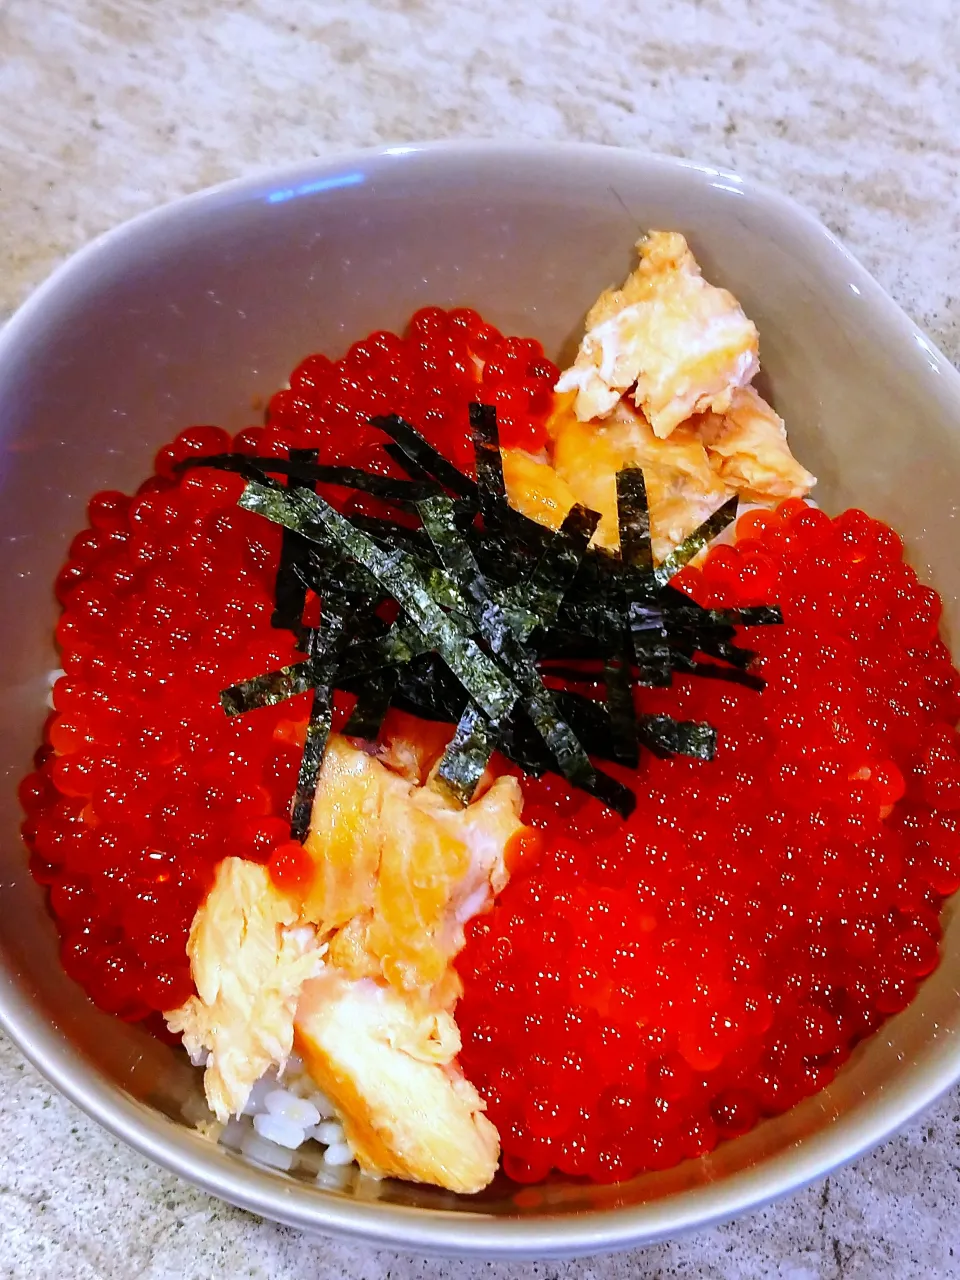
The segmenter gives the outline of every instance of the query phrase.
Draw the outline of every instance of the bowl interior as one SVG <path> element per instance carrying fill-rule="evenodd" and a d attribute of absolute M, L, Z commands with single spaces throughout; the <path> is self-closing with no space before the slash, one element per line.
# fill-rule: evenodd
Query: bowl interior
<path fill-rule="evenodd" d="M 953 983 L 960 927 L 947 927 L 943 963 L 912 1006 L 872 1039 L 824 1093 L 701 1161 L 606 1189 L 562 1181 L 523 1191 L 502 1180 L 473 1200 L 391 1181 L 375 1187 L 351 1177 L 321 1194 L 306 1185 L 318 1169 L 309 1156 L 288 1175 L 259 1169 L 193 1131 L 203 1112 L 197 1071 L 144 1034 L 97 1013 L 58 968 L 56 935 L 19 843 L 15 784 L 30 760 L 45 714 L 46 674 L 59 664 L 50 638 L 56 615 L 50 585 L 95 489 L 134 487 L 149 470 L 154 450 L 189 423 L 216 422 L 234 431 L 257 420 L 256 408 L 312 350 L 337 355 L 372 329 L 401 327 L 414 309 L 427 304 L 474 306 L 505 331 L 537 336 L 553 356 L 571 353 L 589 303 L 631 267 L 633 240 L 648 226 L 685 231 L 709 278 L 732 288 L 759 327 L 766 384 L 787 422 L 796 454 L 820 477 L 817 499 L 830 511 L 858 504 L 902 531 L 914 565 L 944 596 L 946 626 L 956 634 L 960 565 L 953 551 L 959 450 L 957 375 L 825 231 L 781 199 L 716 171 L 592 148 L 477 147 L 367 154 L 203 195 L 133 223 L 81 255 L 35 298 L 0 338 L 1 638 L 3 649 L 0 942 L 11 980 L 0 990 L 0 1012 L 26 1051 L 71 1095 L 142 1148 L 227 1197 L 278 1218 L 426 1246 L 546 1252 L 588 1251 L 707 1220 L 794 1185 L 879 1137 L 960 1073 L 960 1003 Z"/>

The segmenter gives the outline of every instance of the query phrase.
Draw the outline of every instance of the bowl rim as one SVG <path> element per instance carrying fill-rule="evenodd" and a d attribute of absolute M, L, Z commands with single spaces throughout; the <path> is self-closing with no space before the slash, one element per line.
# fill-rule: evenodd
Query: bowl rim
<path fill-rule="evenodd" d="M 221 1150 L 126 1094 L 95 1071 L 78 1070 L 79 1055 L 13 981 L 15 967 L 0 949 L 0 1027 L 37 1070 L 67 1098 L 121 1141 L 207 1192 L 240 1207 L 306 1231 L 329 1233 L 403 1251 L 468 1257 L 517 1259 L 584 1256 L 652 1243 L 723 1221 L 781 1198 L 854 1159 L 886 1139 L 960 1079 L 960 1052 L 945 1054 L 908 1085 L 903 1080 L 872 1098 L 870 1108 L 854 1108 L 847 1116 L 770 1159 L 714 1182 L 640 1205 L 600 1208 L 579 1214 L 502 1217 L 487 1214 L 387 1204 L 344 1197 L 240 1161 L 224 1161 Z M 960 407 L 960 373 L 838 239 L 814 215 L 773 188 L 728 169 L 629 148 L 570 142 L 500 142 L 493 140 L 448 140 L 336 150 L 303 163 L 258 171 L 166 202 L 103 232 L 65 260 L 24 301 L 0 331 L 0 367 L 41 319 L 45 306 L 127 238 L 136 237 L 190 210 L 262 197 L 338 176 L 335 170 L 421 155 L 460 157 L 470 155 L 517 164 L 529 156 L 564 163 L 617 155 L 653 173 L 684 172 L 754 197 L 821 240 L 866 301 L 883 310 L 884 323 L 906 342 L 920 347 L 943 392 Z"/>

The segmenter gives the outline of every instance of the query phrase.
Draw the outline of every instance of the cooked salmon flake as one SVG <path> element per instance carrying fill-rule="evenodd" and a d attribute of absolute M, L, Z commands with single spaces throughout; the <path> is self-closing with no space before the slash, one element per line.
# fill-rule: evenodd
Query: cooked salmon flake
<path fill-rule="evenodd" d="M 682 234 L 653 230 L 637 242 L 640 263 L 621 288 L 605 291 L 588 313 L 585 334 L 573 366 L 560 375 L 557 391 L 576 391 L 575 414 L 582 421 L 606 418 L 628 390 L 636 406 L 644 413 L 657 436 L 663 439 L 692 414 L 709 410 L 725 412 L 734 390 L 751 382 L 759 367 L 757 330 L 730 292 L 707 283 Z"/>

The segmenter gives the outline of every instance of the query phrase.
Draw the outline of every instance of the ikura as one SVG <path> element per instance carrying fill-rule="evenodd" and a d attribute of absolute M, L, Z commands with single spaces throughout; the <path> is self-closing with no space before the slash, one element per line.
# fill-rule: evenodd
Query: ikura
<path fill-rule="evenodd" d="M 523 780 L 528 834 L 507 852 L 514 878 L 492 912 L 472 922 L 461 958 L 463 1067 L 482 1091 L 502 1139 L 505 1172 L 519 1182 L 539 1181 L 551 1168 L 605 1182 L 702 1154 L 826 1085 L 858 1041 L 905 1005 L 938 961 L 940 903 L 960 886 L 960 679 L 938 634 L 940 599 L 903 562 L 899 537 L 858 510 L 832 519 L 798 501 L 741 517 L 735 545 L 717 547 L 675 583 L 704 606 L 780 604 L 785 626 L 749 630 L 764 693 L 715 680 L 678 678 L 671 688 L 641 691 L 640 710 L 712 722 L 720 738 L 713 763 L 645 756 L 634 779 L 639 805 L 628 823 L 553 776 Z M 227 852 L 264 863 L 276 885 L 297 888 L 306 872 L 287 822 L 309 710 L 305 698 L 228 720 L 218 700 L 222 687 L 300 658 L 291 634 L 271 627 L 280 530 L 236 505 L 244 482 L 236 475 L 178 464 L 226 448 L 275 457 L 294 447 L 317 450 L 322 460 L 394 471 L 368 418 L 396 411 L 464 469 L 472 467 L 466 406 L 475 398 L 497 404 L 502 444 L 541 450 L 557 372 L 534 341 L 504 337 L 472 311 L 426 309 L 415 314 L 406 336 L 376 332 L 337 362 L 309 355 L 270 403 L 266 422 L 229 438 L 215 426 L 189 427 L 157 455 L 156 470 L 132 498 L 109 490 L 96 495 L 56 582 L 63 670 L 33 772 L 19 786 L 30 865 L 60 926 L 62 965 L 101 1007 L 133 1021 L 179 1006 L 193 990 L 184 947 L 194 914 Z"/>
<path fill-rule="evenodd" d="M 232 449 L 275 457 L 293 447 L 317 449 L 325 461 L 392 469 L 370 416 L 398 412 L 465 468 L 472 463 L 467 408 L 476 398 L 497 404 L 503 443 L 540 450 L 558 371 L 534 340 L 505 337 L 472 310 L 427 308 L 414 314 L 405 338 L 381 331 L 354 345 L 340 362 L 311 354 L 270 402 L 265 426 L 251 426 L 232 438 L 215 426 L 191 426 L 157 454 L 154 473 L 132 497 L 111 490 L 95 494 L 88 506 L 89 527 L 76 535 L 55 586 L 63 611 L 56 630 L 64 673 L 53 689 L 54 708 L 34 770 L 20 785 L 25 834 L 35 878 L 49 888 L 51 909 L 61 928 L 63 966 L 101 1007 L 133 1020 L 179 1006 L 192 990 L 185 948 L 190 924 L 221 858 L 229 853 L 266 863 L 277 883 L 290 887 L 303 872 L 298 847 L 289 845 L 288 805 L 294 789 L 307 714 L 305 700 L 228 721 L 219 704 L 219 690 L 241 678 L 299 659 L 291 634 L 270 628 L 281 531 L 235 505 L 244 483 L 237 475 L 209 469 L 177 470 L 179 462 Z"/>
<path fill-rule="evenodd" d="M 960 679 L 937 633 L 941 602 L 902 560 L 901 542 L 890 529 L 856 510 L 833 519 L 797 501 L 773 511 L 753 511 L 739 518 L 735 546 L 720 545 L 676 584 L 706 607 L 780 603 L 785 626 L 749 630 L 764 693 L 710 680 L 677 679 L 671 689 L 643 691 L 639 709 L 710 721 L 720 736 L 713 763 L 645 757 L 637 783 L 638 809 L 626 824 L 554 778 L 524 780 L 525 818 L 540 829 L 546 849 L 530 874 L 513 879 L 490 914 L 472 921 L 458 965 L 466 991 L 458 1007 L 465 1070 L 481 1091 L 501 1134 L 506 1174 L 520 1182 L 537 1181 L 551 1169 L 609 1182 L 705 1152 L 827 1085 L 854 1045 L 910 1001 L 918 983 L 937 965 L 941 901 L 960 887 L 960 752 L 954 727 L 960 712 Z"/>

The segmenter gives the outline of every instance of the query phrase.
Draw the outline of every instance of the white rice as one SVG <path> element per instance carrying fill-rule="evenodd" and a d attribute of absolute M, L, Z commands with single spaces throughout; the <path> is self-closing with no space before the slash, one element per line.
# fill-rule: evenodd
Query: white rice
<path fill-rule="evenodd" d="M 264 1107 L 271 1116 L 281 1118 L 305 1131 L 319 1125 L 321 1118 L 320 1111 L 307 1099 L 299 1096 L 288 1090 L 279 1088 L 269 1091 L 264 1100 Z"/>
<path fill-rule="evenodd" d="M 243 1116 L 254 1116 L 260 1111 L 264 1109 L 264 1105 L 267 1094 L 273 1089 L 276 1080 L 268 1074 L 254 1083 L 242 1112 Z"/>
<path fill-rule="evenodd" d="M 325 1148 L 321 1173 L 327 1172 L 326 1177 L 317 1179 L 319 1184 L 340 1186 L 355 1158 L 333 1103 L 315 1084 L 298 1057 L 292 1055 L 281 1074 L 273 1067 L 254 1084 L 240 1117 L 231 1119 L 219 1135 L 221 1144 L 239 1150 L 250 1159 L 283 1171 L 289 1171 L 295 1161 L 295 1153 L 311 1141 Z"/>
<path fill-rule="evenodd" d="M 292 1149 L 286 1148 L 264 1138 L 251 1128 L 244 1137 L 240 1145 L 241 1152 L 250 1159 L 262 1164 L 284 1171 L 289 1171 L 293 1166 L 295 1154 Z"/>
<path fill-rule="evenodd" d="M 49 708 L 54 709 L 53 688 L 58 679 L 66 675 L 65 669 L 60 668 L 49 671 L 47 674 L 47 680 L 48 690 L 45 701 Z"/>
<path fill-rule="evenodd" d="M 297 1150 L 305 1140 L 305 1132 L 303 1128 L 285 1117 L 267 1112 L 261 1112 L 253 1117 L 253 1127 L 262 1138 L 291 1150 Z"/>
<path fill-rule="evenodd" d="M 327 1120 L 312 1127 L 308 1132 L 309 1136 L 320 1143 L 328 1146 L 340 1144 L 346 1142 L 345 1133 L 341 1124 L 335 1120 Z"/>
<path fill-rule="evenodd" d="M 324 1155 L 324 1163 L 331 1166 L 344 1166 L 353 1162 L 354 1156 L 351 1148 L 348 1143 L 342 1142 L 328 1146 Z"/>

